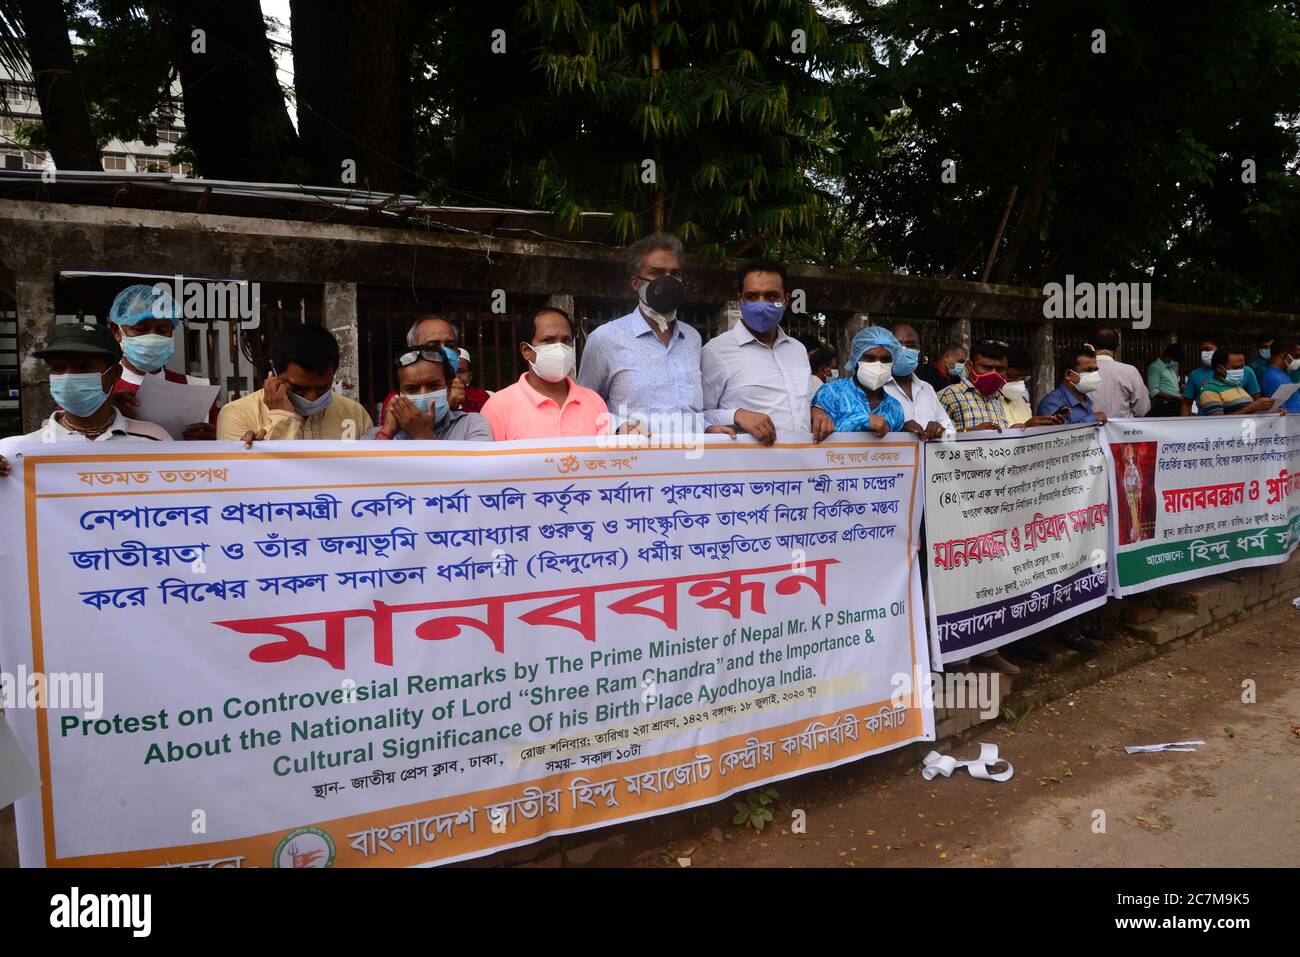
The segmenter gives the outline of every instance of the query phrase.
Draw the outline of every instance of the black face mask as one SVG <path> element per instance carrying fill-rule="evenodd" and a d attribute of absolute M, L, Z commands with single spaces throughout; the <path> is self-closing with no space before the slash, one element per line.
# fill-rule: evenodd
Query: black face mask
<path fill-rule="evenodd" d="M 647 282 L 644 300 L 649 307 L 657 312 L 665 315 L 674 313 L 681 304 L 684 298 L 684 284 L 682 280 L 672 276 L 663 276 L 648 281 L 643 277 L 638 276 L 643 282 Z"/>

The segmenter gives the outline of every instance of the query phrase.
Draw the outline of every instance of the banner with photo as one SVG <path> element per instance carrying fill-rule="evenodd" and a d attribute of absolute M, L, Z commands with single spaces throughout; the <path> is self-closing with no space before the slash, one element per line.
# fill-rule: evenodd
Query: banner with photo
<path fill-rule="evenodd" d="M 1064 426 L 1023 431 L 958 433 L 954 438 L 926 443 L 925 539 L 932 659 L 944 663 L 960 661 L 1031 634 L 1105 603 L 1108 586 L 1106 560 L 1109 511 L 1105 460 L 1096 426 Z"/>
<path fill-rule="evenodd" d="M 714 801 L 730 793 L 934 737 L 933 713 L 921 694 L 897 702 L 897 678 L 929 671 L 915 549 L 920 519 L 920 446 L 911 436 L 836 436 L 824 443 L 762 447 L 750 440 L 709 439 L 699 448 L 616 448 L 599 439 L 494 444 L 342 442 L 216 443 L 49 445 L 21 438 L 0 443 L 15 472 L 0 482 L 2 590 L 0 665 L 23 680 L 5 715 L 42 784 L 16 806 L 22 864 L 57 866 L 289 867 L 418 865 L 461 860 L 541 839 Z M 20 692 L 38 674 L 53 693 L 43 701 Z M 61 693 L 86 681 L 76 701 Z"/>
<path fill-rule="evenodd" d="M 1299 535 L 1300 499 L 1292 495 L 1300 485 L 1300 417 L 1272 415 L 1118 420 L 1107 424 L 1104 433 L 1115 516 L 1111 565 L 1114 593 L 1123 596 L 1235 568 L 1282 562 L 1292 555 Z"/>

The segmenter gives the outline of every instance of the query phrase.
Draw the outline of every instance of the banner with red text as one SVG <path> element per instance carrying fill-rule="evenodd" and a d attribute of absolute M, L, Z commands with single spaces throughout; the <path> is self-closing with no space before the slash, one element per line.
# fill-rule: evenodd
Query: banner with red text
<path fill-rule="evenodd" d="M 1108 502 L 1105 461 L 1096 426 L 1063 427 L 962 433 L 951 439 L 926 443 L 926 494 L 925 519 L 932 654 L 944 663 L 957 662 L 1039 631 L 1104 603 L 1108 589 L 1106 561 Z"/>
<path fill-rule="evenodd" d="M 823 444 L 761 445 L 722 438 L 694 448 L 618 448 L 596 438 L 535 443 L 349 442 L 214 443 L 54 445 L 19 439 L 0 443 L 15 472 L 0 482 L 4 617 L 0 624 L 0 668 L 64 683 L 102 678 L 102 696 L 34 702 L 17 697 L 6 716 L 43 785 L 16 806 L 23 865 L 236 867 L 381 866 L 439 863 L 706 802 L 758 785 L 933 737 L 933 716 L 923 696 L 897 699 L 899 680 L 929 671 L 915 550 L 920 516 L 920 446 L 909 436 L 835 436 Z"/>
<path fill-rule="evenodd" d="M 1113 421 L 1104 430 L 1114 513 L 1112 571 L 1115 594 L 1130 595 L 1176 582 L 1245 567 L 1282 562 L 1292 554 L 1300 537 L 1300 437 L 1300 418 L 1271 414 L 1258 416 L 1206 416 Z"/>

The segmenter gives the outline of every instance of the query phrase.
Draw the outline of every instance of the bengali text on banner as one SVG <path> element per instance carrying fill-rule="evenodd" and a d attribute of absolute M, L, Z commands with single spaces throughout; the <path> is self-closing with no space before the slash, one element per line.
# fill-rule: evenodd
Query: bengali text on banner
<path fill-rule="evenodd" d="M 921 694 L 897 702 L 897 678 L 929 671 L 915 548 L 920 523 L 921 446 L 910 437 L 834 437 L 822 445 L 759 446 L 751 440 L 710 439 L 702 449 L 612 448 L 587 440 L 497 444 L 332 442 L 124 444 L 56 447 L 21 438 L 0 443 L 15 472 L 0 482 L 6 616 L 0 624 L 0 662 L 10 672 L 103 675 L 101 708 L 12 708 L 6 717 L 43 784 L 17 805 L 21 862 L 49 866 L 383 866 L 439 863 L 715 800 L 732 792 L 933 737 L 933 713 Z"/>

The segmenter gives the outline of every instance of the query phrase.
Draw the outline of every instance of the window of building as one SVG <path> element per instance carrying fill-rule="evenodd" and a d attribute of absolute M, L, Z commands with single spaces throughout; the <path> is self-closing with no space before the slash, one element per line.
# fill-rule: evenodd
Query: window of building
<path fill-rule="evenodd" d="M 127 168 L 127 161 L 125 156 L 108 154 L 103 157 L 103 169 L 110 170 L 125 171 Z"/>
<path fill-rule="evenodd" d="M 24 168 L 23 159 L 21 154 L 7 153 L 4 156 L 4 168 L 12 170 L 20 170 Z"/>

